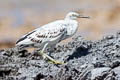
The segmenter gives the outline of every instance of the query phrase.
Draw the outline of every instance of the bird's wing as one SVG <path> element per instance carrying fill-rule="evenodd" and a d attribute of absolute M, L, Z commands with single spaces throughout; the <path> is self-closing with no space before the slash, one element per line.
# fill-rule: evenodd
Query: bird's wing
<path fill-rule="evenodd" d="M 37 31 L 35 30 L 34 30 L 32 31 L 27 34 L 23 36 L 18 40 L 16 41 L 16 45 L 18 45 L 19 43 L 19 45 L 23 43 L 24 42 L 25 44 L 25 41 L 27 45 L 27 40 L 29 43 L 29 41 L 28 37 Z M 31 41 L 31 43 L 32 43 L 32 42 Z"/>
<path fill-rule="evenodd" d="M 22 45 L 26 44 L 30 45 L 29 44 L 39 43 L 43 43 L 49 41 L 53 41 L 57 39 L 59 37 L 63 36 L 66 31 L 65 25 L 63 23 L 59 22 L 53 22 L 52 24 L 48 24 L 41 27 L 37 29 L 36 29 L 33 31 L 27 34 L 21 38 L 15 43 L 20 44 L 24 44 Z"/>

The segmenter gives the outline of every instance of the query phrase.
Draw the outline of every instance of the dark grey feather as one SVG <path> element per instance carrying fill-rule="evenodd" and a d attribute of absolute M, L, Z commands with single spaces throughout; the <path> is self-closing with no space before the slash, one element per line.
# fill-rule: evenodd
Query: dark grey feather
<path fill-rule="evenodd" d="M 30 35 L 36 31 L 33 31 L 29 33 L 25 36 L 19 39 L 16 43 L 17 44 L 22 41 L 24 40 Z"/>

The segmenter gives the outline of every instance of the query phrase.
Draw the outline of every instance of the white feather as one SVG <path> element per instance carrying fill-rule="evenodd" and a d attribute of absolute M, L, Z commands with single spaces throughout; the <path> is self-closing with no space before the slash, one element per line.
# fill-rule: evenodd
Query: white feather
<path fill-rule="evenodd" d="M 76 13 L 69 13 L 64 20 L 58 20 L 47 24 L 42 26 L 41 27 L 36 29 L 20 38 L 17 42 L 16 44 L 17 46 L 24 45 L 22 46 L 27 45 L 32 45 L 32 47 L 36 47 L 43 48 L 46 43 L 48 43 L 49 46 L 53 46 L 55 45 L 62 40 L 63 40 L 74 35 L 76 32 L 78 28 L 78 22 L 75 20 L 75 15 L 73 19 L 73 17 L 71 17 L 72 14 L 76 15 L 75 14 L 79 15 Z"/>

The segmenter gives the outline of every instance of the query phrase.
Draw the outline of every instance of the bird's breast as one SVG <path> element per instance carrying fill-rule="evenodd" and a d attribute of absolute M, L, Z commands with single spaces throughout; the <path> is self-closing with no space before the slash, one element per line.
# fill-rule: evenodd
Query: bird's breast
<path fill-rule="evenodd" d="M 69 24 L 67 28 L 67 35 L 69 35 L 71 37 L 72 36 L 77 32 L 78 28 L 78 24 L 76 23 L 72 24 Z"/>

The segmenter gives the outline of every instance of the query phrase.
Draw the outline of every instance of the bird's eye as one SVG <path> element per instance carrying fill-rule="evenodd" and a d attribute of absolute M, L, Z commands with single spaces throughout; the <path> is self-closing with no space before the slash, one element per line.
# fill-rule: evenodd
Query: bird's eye
<path fill-rule="evenodd" d="M 72 16 L 75 16 L 73 13 Z"/>

